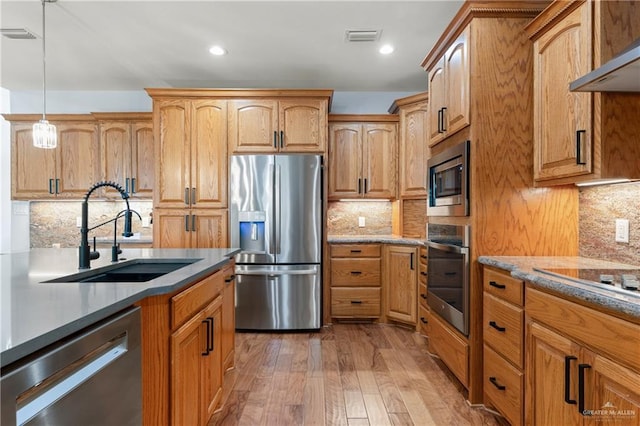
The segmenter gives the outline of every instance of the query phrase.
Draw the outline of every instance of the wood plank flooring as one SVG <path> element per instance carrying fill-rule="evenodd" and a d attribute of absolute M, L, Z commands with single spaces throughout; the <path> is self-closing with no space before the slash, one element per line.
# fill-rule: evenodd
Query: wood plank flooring
<path fill-rule="evenodd" d="M 429 355 L 427 341 L 415 332 L 390 325 L 370 324 L 334 324 L 314 333 L 237 333 L 236 338 L 236 368 L 226 373 L 225 382 L 234 384 L 225 387 L 224 408 L 214 415 L 208 425 L 344 425 L 348 426 L 421 425 L 500 425 L 497 419 L 489 412 L 481 408 L 470 407 L 463 395 L 461 386 L 453 379 L 440 360 Z"/>

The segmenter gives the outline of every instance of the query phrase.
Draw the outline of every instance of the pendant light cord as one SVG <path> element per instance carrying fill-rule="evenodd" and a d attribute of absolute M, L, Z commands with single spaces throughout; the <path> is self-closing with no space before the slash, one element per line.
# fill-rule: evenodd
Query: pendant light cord
<path fill-rule="evenodd" d="M 46 53 L 45 30 L 45 0 L 41 0 L 42 2 L 42 45 L 43 67 L 43 112 L 42 119 L 45 120 L 46 118 Z"/>

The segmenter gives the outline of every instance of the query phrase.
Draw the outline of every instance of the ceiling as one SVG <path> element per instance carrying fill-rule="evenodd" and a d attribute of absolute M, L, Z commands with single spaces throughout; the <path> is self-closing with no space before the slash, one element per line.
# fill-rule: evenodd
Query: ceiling
<path fill-rule="evenodd" d="M 463 1 L 212 1 L 131 1 L 59 0 L 46 6 L 47 90 L 138 90 L 147 87 L 288 88 L 328 88 L 340 91 L 419 91 L 426 89 L 427 75 L 419 65 L 460 7 Z M 0 37 L 0 87 L 11 90 L 42 90 L 42 39 L 17 40 Z M 42 32 L 42 7 L 39 0 L 0 1 L 0 28 L 25 28 L 40 37 Z M 378 41 L 345 43 L 345 30 L 383 30 Z M 396 52 L 386 56 L 379 54 L 377 49 L 384 43 L 393 43 Z M 215 43 L 228 50 L 228 55 L 217 57 L 207 51 Z"/>

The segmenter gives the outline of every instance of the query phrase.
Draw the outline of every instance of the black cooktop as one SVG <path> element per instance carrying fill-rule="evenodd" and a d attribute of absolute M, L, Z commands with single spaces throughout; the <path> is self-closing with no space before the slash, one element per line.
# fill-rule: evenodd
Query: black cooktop
<path fill-rule="evenodd" d="M 602 288 L 611 288 L 625 292 L 640 293 L 640 269 L 601 269 L 563 268 L 533 268 L 534 270 L 561 278 L 567 279 L 581 283 L 592 285 Z"/>

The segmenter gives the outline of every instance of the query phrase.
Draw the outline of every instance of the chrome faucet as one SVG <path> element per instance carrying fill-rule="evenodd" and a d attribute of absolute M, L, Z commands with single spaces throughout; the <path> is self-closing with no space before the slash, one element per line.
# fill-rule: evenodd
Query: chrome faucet
<path fill-rule="evenodd" d="M 132 216 L 128 201 L 129 195 L 120 185 L 114 182 L 106 181 L 102 181 L 95 184 L 89 189 L 84 198 L 82 205 L 82 217 L 80 233 L 81 233 L 81 242 L 79 248 L 79 269 L 86 269 L 90 268 L 90 261 L 99 258 L 100 254 L 95 248 L 95 238 L 94 241 L 94 248 L 91 252 L 88 241 L 88 232 L 107 223 L 118 219 L 120 213 L 113 219 L 90 228 L 88 226 L 88 200 L 93 191 L 101 187 L 107 186 L 112 187 L 119 191 L 126 204 L 126 208 L 124 211 L 125 222 L 123 236 L 128 237 L 132 235 L 131 228 L 131 218 Z"/>

